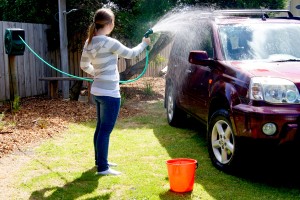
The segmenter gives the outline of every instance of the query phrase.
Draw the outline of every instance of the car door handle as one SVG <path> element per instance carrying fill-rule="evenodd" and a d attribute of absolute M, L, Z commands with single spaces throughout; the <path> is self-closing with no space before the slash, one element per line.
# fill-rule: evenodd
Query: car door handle
<path fill-rule="evenodd" d="M 192 70 L 190 69 L 186 69 L 186 73 L 190 74 L 191 72 L 192 74 Z"/>

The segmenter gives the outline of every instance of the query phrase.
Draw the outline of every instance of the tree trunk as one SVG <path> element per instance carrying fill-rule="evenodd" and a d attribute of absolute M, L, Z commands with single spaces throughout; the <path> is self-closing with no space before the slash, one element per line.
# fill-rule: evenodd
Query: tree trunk
<path fill-rule="evenodd" d="M 80 93 L 82 88 L 83 82 L 82 80 L 77 80 L 72 86 L 70 90 L 70 100 L 77 101 L 78 101 Z"/>
<path fill-rule="evenodd" d="M 152 49 L 150 50 L 149 55 L 149 62 L 155 58 L 168 44 L 172 41 L 173 37 L 172 35 L 164 33 L 163 32 L 155 43 Z M 122 72 L 120 74 L 120 80 L 129 80 L 132 76 L 136 74 L 140 74 L 143 70 L 145 66 L 146 60 L 146 58 L 144 58 L 144 59 L 135 64 L 131 66 L 126 66 L 126 69 Z M 126 62 L 126 64 L 129 64 L 129 62 Z"/>

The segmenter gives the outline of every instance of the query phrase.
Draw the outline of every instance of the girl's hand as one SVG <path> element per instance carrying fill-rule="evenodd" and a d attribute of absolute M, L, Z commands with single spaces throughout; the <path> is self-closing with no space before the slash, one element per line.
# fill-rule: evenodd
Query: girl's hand
<path fill-rule="evenodd" d="M 142 41 L 147 43 L 149 46 L 151 43 L 151 41 L 149 37 L 147 38 L 143 37 Z"/>

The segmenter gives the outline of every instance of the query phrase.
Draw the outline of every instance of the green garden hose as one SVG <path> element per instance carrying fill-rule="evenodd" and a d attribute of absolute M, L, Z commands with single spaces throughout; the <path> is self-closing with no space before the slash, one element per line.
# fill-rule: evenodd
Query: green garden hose
<path fill-rule="evenodd" d="M 46 61 L 35 52 L 22 38 L 22 37 L 19 36 L 21 40 L 32 53 L 43 62 L 50 67 L 55 70 L 67 76 L 81 80 L 86 81 L 93 82 L 93 79 L 91 78 L 86 78 L 73 75 L 60 70 L 57 68 L 53 66 Z M 136 81 L 142 77 L 146 72 L 148 67 L 148 63 L 149 51 L 150 50 L 146 49 L 146 61 L 145 66 L 141 74 L 138 76 L 136 78 L 124 81 L 118 81 L 122 84 L 126 83 L 130 83 Z"/>

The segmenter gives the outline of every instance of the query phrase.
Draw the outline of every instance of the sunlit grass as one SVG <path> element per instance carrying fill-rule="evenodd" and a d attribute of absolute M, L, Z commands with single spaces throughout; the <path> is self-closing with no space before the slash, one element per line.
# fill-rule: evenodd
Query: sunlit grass
<path fill-rule="evenodd" d="M 15 199 L 114 199 L 216 199 L 294 199 L 300 196 L 299 188 L 277 187 L 224 173 L 212 166 L 208 155 L 204 133 L 199 134 L 195 129 L 178 129 L 169 126 L 166 121 L 162 102 L 148 104 L 144 112 L 131 118 L 119 119 L 111 137 L 111 143 L 109 155 L 109 160 L 118 164 L 117 170 L 124 173 L 120 176 L 95 176 L 96 169 L 94 168 L 93 135 L 95 127 L 95 122 L 91 122 L 79 124 L 71 124 L 68 131 L 61 136 L 46 142 L 35 150 L 35 154 L 30 162 L 20 170 L 14 181 L 16 190 Z M 196 170 L 196 177 L 193 191 L 189 193 L 175 193 L 170 191 L 166 163 L 167 159 L 183 157 L 197 159 L 200 168 Z"/>

